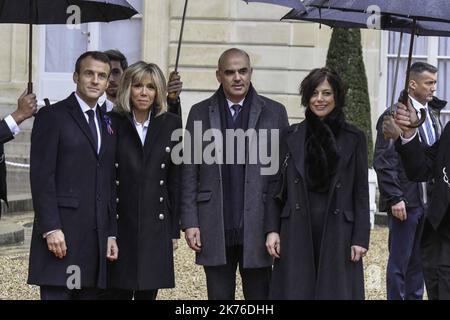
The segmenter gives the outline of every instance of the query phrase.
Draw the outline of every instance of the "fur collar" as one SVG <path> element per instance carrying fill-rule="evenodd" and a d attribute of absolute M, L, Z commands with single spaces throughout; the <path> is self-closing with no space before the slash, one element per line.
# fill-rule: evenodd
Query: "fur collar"
<path fill-rule="evenodd" d="M 316 192 L 328 192 L 331 179 L 336 173 L 338 167 L 339 157 L 336 143 L 336 139 L 345 122 L 345 117 L 341 108 L 335 108 L 325 119 L 320 120 L 308 107 L 305 112 L 307 128 L 305 148 L 306 150 L 306 181 L 309 190 Z"/>

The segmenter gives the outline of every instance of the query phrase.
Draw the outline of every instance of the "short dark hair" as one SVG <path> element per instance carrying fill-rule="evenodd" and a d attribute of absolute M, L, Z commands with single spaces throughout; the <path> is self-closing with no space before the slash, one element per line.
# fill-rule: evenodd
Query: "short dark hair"
<path fill-rule="evenodd" d="M 433 74 L 434 74 L 438 72 L 438 69 L 434 66 L 425 62 L 416 62 L 412 64 L 410 68 L 410 78 L 414 79 L 421 74 L 425 72 L 429 72 Z"/>
<path fill-rule="evenodd" d="M 111 70 L 111 65 L 110 60 L 106 54 L 102 52 L 98 51 L 88 51 L 79 56 L 79 57 L 76 62 L 75 68 L 75 72 L 80 75 L 81 67 L 81 62 L 85 59 L 89 57 L 90 57 L 95 60 L 100 61 L 109 65 L 109 66 Z"/>
<path fill-rule="evenodd" d="M 109 50 L 103 52 L 108 56 L 108 58 L 112 61 L 117 61 L 120 63 L 121 67 L 123 70 L 124 72 L 128 67 L 128 63 L 127 59 L 123 53 L 118 50 L 114 49 Z"/>
<path fill-rule="evenodd" d="M 346 87 L 343 81 L 337 73 L 333 69 L 326 67 L 314 69 L 305 77 L 300 86 L 301 104 L 305 107 L 309 107 L 309 102 L 315 90 L 323 81 L 327 80 L 332 88 L 334 94 L 335 104 L 337 108 L 343 108 L 345 105 Z"/>

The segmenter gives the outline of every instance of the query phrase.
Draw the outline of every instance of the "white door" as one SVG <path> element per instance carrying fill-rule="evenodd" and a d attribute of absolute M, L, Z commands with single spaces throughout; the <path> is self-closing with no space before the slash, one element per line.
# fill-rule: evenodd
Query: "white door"
<path fill-rule="evenodd" d="M 40 39 L 39 77 L 37 92 L 40 102 L 46 97 L 52 102 L 64 99 L 76 89 L 72 79 L 76 60 L 84 51 L 97 50 L 102 51 L 110 49 L 118 49 L 127 57 L 129 64 L 138 61 L 141 57 L 141 41 L 142 19 L 142 15 L 138 15 L 129 20 L 116 21 L 109 23 L 91 23 L 79 25 L 77 29 L 64 25 L 55 25 L 41 26 Z M 141 13 L 143 0 L 127 0 Z"/>

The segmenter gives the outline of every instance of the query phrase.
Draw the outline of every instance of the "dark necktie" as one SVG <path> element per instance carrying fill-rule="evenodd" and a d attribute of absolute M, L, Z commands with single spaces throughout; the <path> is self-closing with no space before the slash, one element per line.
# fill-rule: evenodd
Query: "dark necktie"
<path fill-rule="evenodd" d="M 430 112 L 427 112 L 427 118 L 424 123 L 425 127 L 427 133 L 428 141 L 427 140 L 428 145 L 433 145 L 435 142 L 436 141 L 434 133 L 434 129 L 432 125 L 432 121 L 431 117 Z"/>
<path fill-rule="evenodd" d="M 234 111 L 234 113 L 232 117 L 233 118 L 233 122 L 236 122 L 236 120 L 241 110 L 241 106 L 237 104 L 233 105 L 231 107 Z"/>
<path fill-rule="evenodd" d="M 94 120 L 95 114 L 94 110 L 93 111 L 92 109 L 85 112 L 88 114 L 89 119 L 88 121 L 91 132 L 94 142 L 96 152 L 98 152 L 98 138 L 97 129 L 95 123 L 95 118 Z"/>

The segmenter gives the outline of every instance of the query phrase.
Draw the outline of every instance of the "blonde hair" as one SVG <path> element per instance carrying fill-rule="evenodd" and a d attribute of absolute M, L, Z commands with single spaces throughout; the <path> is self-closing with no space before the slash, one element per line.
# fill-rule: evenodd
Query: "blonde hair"
<path fill-rule="evenodd" d="M 126 69 L 123 74 L 118 87 L 116 105 L 113 109 L 120 113 L 130 113 L 133 108 L 130 94 L 132 85 L 141 82 L 144 77 L 149 75 L 156 89 L 156 95 L 155 100 L 152 106 L 152 111 L 157 116 L 167 111 L 167 87 L 164 75 L 159 67 L 153 63 L 147 63 L 143 61 L 140 61 L 133 64 Z"/>

